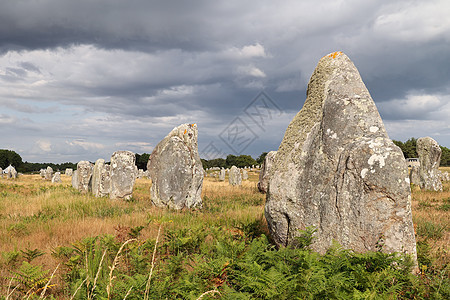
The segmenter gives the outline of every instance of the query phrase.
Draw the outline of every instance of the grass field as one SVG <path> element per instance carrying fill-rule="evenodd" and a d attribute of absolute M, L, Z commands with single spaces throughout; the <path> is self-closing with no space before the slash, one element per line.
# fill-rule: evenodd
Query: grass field
<path fill-rule="evenodd" d="M 407 299 L 413 297 L 443 299 L 449 295 L 450 231 L 450 182 L 444 184 L 444 192 L 424 192 L 413 186 L 413 218 L 418 246 L 420 275 L 411 277 L 410 272 L 393 268 L 392 257 L 377 254 L 362 256 L 340 249 L 322 257 L 306 249 L 274 249 L 266 238 L 267 228 L 263 214 L 265 196 L 257 192 L 258 173 L 251 172 L 242 187 L 230 187 L 227 181 L 220 182 L 210 177 L 205 177 L 202 195 L 203 206 L 201 210 L 174 211 L 152 207 L 150 200 L 150 180 L 138 178 L 131 201 L 121 201 L 84 195 L 71 188 L 70 177 L 62 176 L 63 184 L 54 184 L 42 180 L 39 175 L 24 175 L 15 180 L 0 179 L 0 299 L 32 298 L 69 299 L 75 295 L 75 299 L 199 299 L 282 299 L 287 298 L 312 299 L 320 297 L 342 299 L 350 295 L 356 299 Z M 372 262 L 377 262 L 385 267 L 374 267 Z M 365 269 L 360 271 L 362 260 Z M 323 285 L 331 287 L 329 291 Z"/>

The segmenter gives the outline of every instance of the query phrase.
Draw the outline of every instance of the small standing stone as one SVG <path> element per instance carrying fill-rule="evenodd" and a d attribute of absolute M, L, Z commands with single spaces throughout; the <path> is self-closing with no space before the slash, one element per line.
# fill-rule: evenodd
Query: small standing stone
<path fill-rule="evenodd" d="M 74 177 L 72 181 L 72 186 L 77 188 L 81 193 L 87 193 L 89 190 L 89 185 L 92 174 L 92 170 L 93 168 L 92 164 L 88 161 L 79 161 L 77 165 L 76 176 L 72 176 Z M 74 185 L 74 180 L 75 178 L 75 183 Z"/>
<path fill-rule="evenodd" d="M 245 169 L 243 169 L 242 172 L 242 179 L 244 180 L 248 180 L 248 171 Z"/>
<path fill-rule="evenodd" d="M 174 129 L 162 140 L 157 145 L 150 156 L 147 166 L 152 180 L 151 193 L 151 200 L 155 206 L 177 209 L 200 207 L 202 206 L 201 194 L 203 183 L 204 173 L 202 163 L 198 151 L 198 130 L 196 124 L 182 124 Z"/>
<path fill-rule="evenodd" d="M 219 177 L 219 181 L 225 181 L 225 169 L 222 168 L 220 171 Z"/>
<path fill-rule="evenodd" d="M 131 198 L 136 177 L 137 172 L 137 168 L 135 164 L 135 156 L 133 152 L 127 151 L 117 151 L 112 154 L 111 160 L 111 169 L 110 174 L 111 185 L 110 198 L 113 199 L 117 199 L 117 198 L 126 200 Z"/>
<path fill-rule="evenodd" d="M 60 183 L 62 182 L 61 177 L 61 173 L 59 172 L 55 172 L 52 178 L 51 182 L 54 183 Z"/>
<path fill-rule="evenodd" d="M 78 172 L 78 170 L 75 170 L 72 175 L 72 179 L 71 184 L 72 182 L 72 187 L 77 190 L 79 190 Z"/>
<path fill-rule="evenodd" d="M 233 165 L 230 170 L 229 175 L 229 184 L 233 186 L 237 186 L 236 185 L 240 186 L 242 183 L 242 179 L 240 170 L 235 166 Z"/>
<path fill-rule="evenodd" d="M 104 159 L 98 159 L 95 164 L 93 170 L 91 181 L 91 190 L 95 197 L 100 197 L 107 196 L 110 192 L 110 166 L 105 163 Z"/>
<path fill-rule="evenodd" d="M 419 166 L 412 166 L 410 172 L 410 183 L 411 183 L 415 185 L 420 186 Z"/>
<path fill-rule="evenodd" d="M 50 181 L 52 179 L 53 175 L 53 170 L 49 165 L 46 169 L 45 176 L 45 180 L 49 180 Z"/>
<path fill-rule="evenodd" d="M 420 184 L 420 188 L 422 189 L 434 191 L 442 191 L 442 183 L 438 171 L 442 151 L 439 145 L 435 140 L 430 137 L 425 137 L 417 139 L 417 144 L 416 149 L 419 156 L 420 167 L 419 168 Z"/>
<path fill-rule="evenodd" d="M 73 174 L 73 169 L 71 168 L 66 168 L 65 173 L 66 176 L 72 176 Z"/>

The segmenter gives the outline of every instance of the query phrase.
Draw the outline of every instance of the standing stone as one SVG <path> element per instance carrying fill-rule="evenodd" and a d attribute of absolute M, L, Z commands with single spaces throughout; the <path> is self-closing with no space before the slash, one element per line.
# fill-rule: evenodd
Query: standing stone
<path fill-rule="evenodd" d="M 229 175 L 229 184 L 233 186 L 239 185 L 239 187 L 242 183 L 242 179 L 240 171 L 237 167 L 233 165 L 230 170 Z"/>
<path fill-rule="evenodd" d="M 44 169 L 40 169 L 40 174 L 41 178 L 44 178 L 45 179 L 46 170 Z"/>
<path fill-rule="evenodd" d="M 325 253 L 335 240 L 345 248 L 359 252 L 376 251 L 381 247 L 383 252 L 406 252 L 416 258 L 416 246 L 411 211 L 411 194 L 407 166 L 401 150 L 389 138 L 375 105 L 356 68 L 347 56 L 340 51 L 321 58 L 308 84 L 307 98 L 303 107 L 290 123 L 276 155 L 269 177 L 269 183 L 265 211 L 270 233 L 275 242 L 280 245 L 296 244 L 295 237 L 308 226 L 313 226 L 316 230 L 311 248 L 320 253 Z"/>
<path fill-rule="evenodd" d="M 87 193 L 89 190 L 89 185 L 92 174 L 92 170 L 93 168 L 92 164 L 88 161 L 80 161 L 77 165 L 77 169 L 72 179 L 72 185 L 73 187 L 78 189 L 81 193 Z"/>
<path fill-rule="evenodd" d="M 127 200 L 131 198 L 136 177 L 137 173 L 137 168 L 135 164 L 135 156 L 133 152 L 127 151 L 115 151 L 111 157 L 110 176 L 111 187 L 110 196 L 111 199 L 123 199 Z"/>
<path fill-rule="evenodd" d="M 51 182 L 54 183 L 60 183 L 62 182 L 61 177 L 61 173 L 59 172 L 55 172 L 53 176 L 52 177 Z"/>
<path fill-rule="evenodd" d="M 265 157 L 259 176 L 258 188 L 261 193 L 267 193 L 268 188 L 269 176 L 270 169 L 272 168 L 273 162 L 275 158 L 277 151 L 270 151 Z"/>
<path fill-rule="evenodd" d="M 3 170 L 0 166 L 0 178 L 3 178 Z"/>
<path fill-rule="evenodd" d="M 411 183 L 415 185 L 420 186 L 419 166 L 413 166 L 411 167 L 410 176 L 410 183 Z"/>
<path fill-rule="evenodd" d="M 167 207 L 177 209 L 198 207 L 202 206 L 201 194 L 204 175 L 203 166 L 198 151 L 198 130 L 196 124 L 183 124 L 173 129 L 162 141 L 160 141 L 150 156 L 147 168 L 152 179 L 151 194 L 151 199 L 154 205 L 161 207 Z"/>
<path fill-rule="evenodd" d="M 225 169 L 222 168 L 220 171 L 219 177 L 219 181 L 225 181 Z"/>
<path fill-rule="evenodd" d="M 442 191 L 442 183 L 439 176 L 438 171 L 442 151 L 439 145 L 435 140 L 429 137 L 418 138 L 417 142 L 416 149 L 419 156 L 419 160 L 420 164 L 419 168 L 420 186 L 421 189 L 429 190 L 434 191 Z"/>
<path fill-rule="evenodd" d="M 248 180 L 248 171 L 245 169 L 243 169 L 242 172 L 242 179 L 244 180 Z"/>
<path fill-rule="evenodd" d="M 53 176 L 53 170 L 49 165 L 46 169 L 45 176 L 45 180 L 47 180 L 51 181 L 51 180 Z"/>
<path fill-rule="evenodd" d="M 110 186 L 111 188 L 110 179 L 110 166 L 105 163 L 104 159 L 98 159 L 95 164 L 93 170 L 91 181 L 91 190 L 95 197 L 102 197 L 107 196 L 110 192 Z"/>
<path fill-rule="evenodd" d="M 66 168 L 65 173 L 66 176 L 72 176 L 73 174 L 73 169 L 71 168 Z"/>
<path fill-rule="evenodd" d="M 71 184 L 72 182 L 72 187 L 77 190 L 79 190 L 78 172 L 78 170 L 75 170 L 72 175 L 72 179 Z"/>
<path fill-rule="evenodd" d="M 443 173 L 442 171 L 440 177 L 442 182 L 445 182 L 450 181 L 450 174 L 448 172 L 444 171 Z"/>

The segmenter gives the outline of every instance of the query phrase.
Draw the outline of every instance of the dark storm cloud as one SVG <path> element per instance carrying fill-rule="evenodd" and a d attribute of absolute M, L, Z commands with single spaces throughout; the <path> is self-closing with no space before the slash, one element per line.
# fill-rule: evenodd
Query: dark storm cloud
<path fill-rule="evenodd" d="M 32 49 L 62 47 L 74 44 L 93 44 L 101 47 L 114 48 L 156 50 L 162 48 L 184 48 L 197 49 L 205 44 L 214 44 L 213 39 L 209 42 L 203 37 L 208 36 L 209 27 L 208 20 L 204 18 L 203 14 L 214 9 L 214 3 L 210 1 L 196 1 L 194 4 L 182 1 L 157 1 L 135 0 L 126 1 L 114 0 L 106 0 L 92 1 L 88 0 L 66 1 L 44 0 L 40 1 L 8 1 L 2 4 L 2 9 L 0 13 L 0 48 L 4 51 L 11 49 Z M 194 8 L 200 6 L 202 10 Z"/>

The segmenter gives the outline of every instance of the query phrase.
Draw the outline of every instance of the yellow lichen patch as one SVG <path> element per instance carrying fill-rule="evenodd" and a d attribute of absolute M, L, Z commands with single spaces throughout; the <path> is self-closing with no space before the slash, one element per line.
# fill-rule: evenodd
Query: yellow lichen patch
<path fill-rule="evenodd" d="M 338 56 L 343 54 L 343 52 L 341 51 L 338 51 L 331 53 L 325 56 L 325 57 L 329 57 L 334 59 Z"/>
<path fill-rule="evenodd" d="M 342 51 L 337 51 L 335 52 L 334 52 L 329 55 L 328 56 L 332 58 L 336 58 L 338 56 L 342 54 Z"/>

